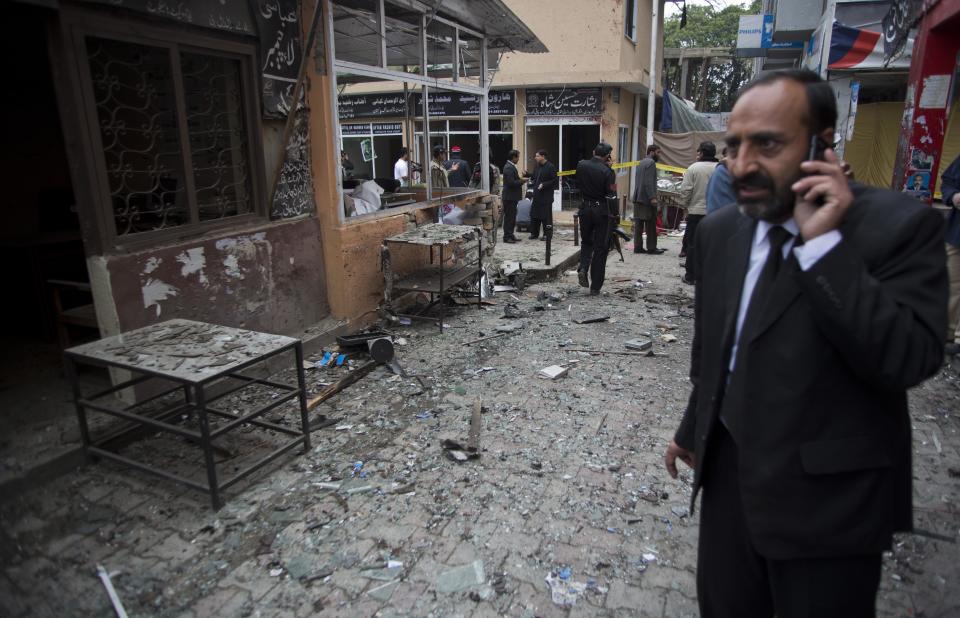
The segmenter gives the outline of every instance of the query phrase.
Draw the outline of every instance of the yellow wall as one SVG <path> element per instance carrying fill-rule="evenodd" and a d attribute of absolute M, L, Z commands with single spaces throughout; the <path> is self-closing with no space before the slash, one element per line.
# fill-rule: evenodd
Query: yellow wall
<path fill-rule="evenodd" d="M 854 139 L 845 143 L 844 157 L 851 165 L 857 181 L 885 188 L 890 188 L 899 138 L 904 105 L 903 101 L 895 102 L 860 104 L 857 111 Z M 952 108 L 945 137 L 935 189 L 939 191 L 939 177 L 950 163 L 960 154 L 960 102 L 955 102 Z"/>
<path fill-rule="evenodd" d="M 646 87 L 649 83 L 649 55 L 652 0 L 638 0 L 637 43 L 632 43 L 624 34 L 626 3 L 621 0 L 596 0 L 588 2 L 581 0 L 506 0 L 507 5 L 543 42 L 549 51 L 545 54 L 508 53 L 503 57 L 493 82 L 493 86 L 537 86 L 616 83 Z M 662 11 L 659 28 L 662 33 Z"/>

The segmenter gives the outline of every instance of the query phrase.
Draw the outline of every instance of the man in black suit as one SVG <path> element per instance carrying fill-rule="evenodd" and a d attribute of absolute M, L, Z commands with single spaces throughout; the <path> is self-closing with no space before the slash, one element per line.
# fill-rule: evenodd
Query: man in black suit
<path fill-rule="evenodd" d="M 848 182 L 833 150 L 824 147 L 833 140 L 836 111 L 832 91 L 815 73 L 795 70 L 764 75 L 739 94 L 728 124 L 729 167 L 740 207 L 719 210 L 703 221 L 694 240 L 698 272 L 691 377 L 693 388 L 682 422 L 665 455 L 667 470 L 675 477 L 678 458 L 695 468 L 693 500 L 702 488 L 697 585 L 702 616 L 752 617 L 873 616 L 883 551 L 890 547 L 892 533 L 912 528 L 911 442 L 906 390 L 933 374 L 942 363 L 947 281 L 944 265 L 942 218 L 929 207 L 893 192 Z M 805 161 L 817 136 L 822 142 L 815 161 Z"/>
<path fill-rule="evenodd" d="M 503 237 L 505 243 L 514 243 L 518 240 L 514 234 L 517 214 L 517 204 L 523 196 L 523 188 L 526 182 L 522 177 L 516 165 L 519 159 L 519 151 L 514 149 L 508 153 L 508 158 L 503 169 L 503 184 L 502 197 L 504 210 Z"/>
<path fill-rule="evenodd" d="M 541 223 L 544 228 L 544 240 L 548 235 L 552 235 L 552 214 L 554 190 L 557 183 L 557 169 L 547 158 L 548 154 L 546 150 L 541 149 L 536 152 L 535 159 L 537 166 L 531 182 L 532 200 L 530 230 L 530 240 L 539 238 Z"/>

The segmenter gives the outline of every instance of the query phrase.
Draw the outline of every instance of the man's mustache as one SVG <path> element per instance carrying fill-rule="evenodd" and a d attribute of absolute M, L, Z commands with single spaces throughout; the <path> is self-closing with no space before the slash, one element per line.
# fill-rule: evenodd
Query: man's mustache
<path fill-rule="evenodd" d="M 764 174 L 755 172 L 741 178 L 734 178 L 732 182 L 732 187 L 734 191 L 739 192 L 745 189 L 764 189 L 772 191 L 776 188 L 772 178 Z"/>

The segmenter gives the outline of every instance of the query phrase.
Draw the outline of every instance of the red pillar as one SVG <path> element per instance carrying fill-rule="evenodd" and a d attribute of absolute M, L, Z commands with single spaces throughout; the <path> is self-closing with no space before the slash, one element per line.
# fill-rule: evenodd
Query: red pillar
<path fill-rule="evenodd" d="M 912 55 L 907 94 L 891 188 L 900 191 L 907 191 L 930 204 L 936 187 L 948 114 L 948 100 L 960 50 L 960 0 L 941 0 L 920 21 Z"/>

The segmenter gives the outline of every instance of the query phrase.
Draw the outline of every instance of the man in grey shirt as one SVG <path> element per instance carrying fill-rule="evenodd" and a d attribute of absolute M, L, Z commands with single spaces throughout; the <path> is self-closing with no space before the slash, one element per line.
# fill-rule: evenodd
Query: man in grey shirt
<path fill-rule="evenodd" d="M 657 249 L 657 185 L 656 164 L 660 157 L 661 149 L 655 145 L 649 145 L 646 151 L 647 156 L 637 166 L 635 187 L 632 197 L 634 212 L 633 222 L 634 230 L 634 253 L 662 254 L 664 249 Z M 644 251 L 641 241 L 641 226 L 646 235 L 646 251 Z"/>

